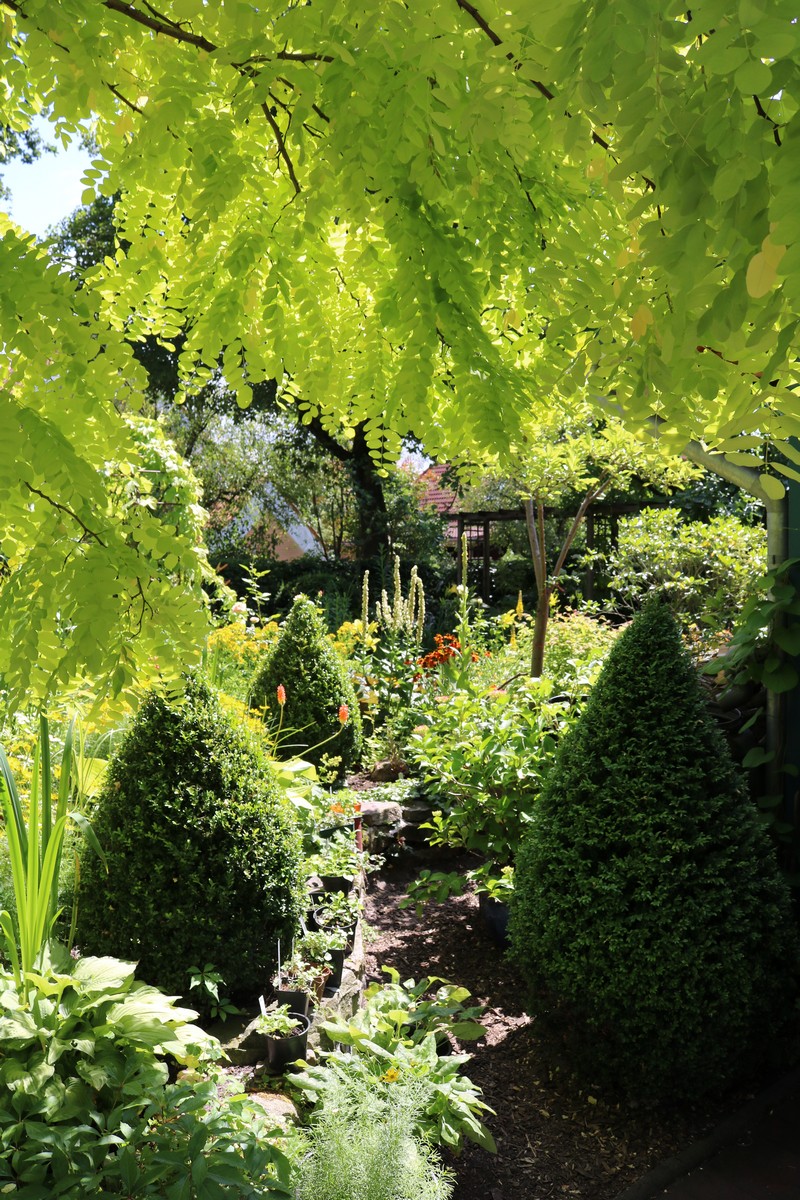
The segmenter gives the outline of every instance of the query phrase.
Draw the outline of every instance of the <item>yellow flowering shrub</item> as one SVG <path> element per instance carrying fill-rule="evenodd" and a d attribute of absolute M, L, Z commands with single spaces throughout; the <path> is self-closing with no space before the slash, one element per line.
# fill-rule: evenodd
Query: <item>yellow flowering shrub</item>
<path fill-rule="evenodd" d="M 207 653 L 210 666 L 210 675 L 218 687 L 244 700 L 247 696 L 254 671 L 280 634 L 280 623 L 274 619 L 256 624 L 237 619 L 212 631 L 207 642 Z"/>
<path fill-rule="evenodd" d="M 335 635 L 329 635 L 334 646 L 341 656 L 346 659 L 351 658 L 359 651 L 372 652 L 378 646 L 377 625 L 374 621 L 367 624 L 366 630 L 362 619 L 357 619 L 352 621 L 345 622 L 340 626 Z"/>
<path fill-rule="evenodd" d="M 255 715 L 244 702 L 224 692 L 217 693 L 220 706 L 226 714 L 234 718 L 238 725 L 243 726 L 251 733 L 255 735 L 262 740 L 264 736 L 264 725 L 260 718 Z"/>
<path fill-rule="evenodd" d="M 279 624 L 275 619 L 259 625 L 249 624 L 243 621 L 234 621 L 224 626 L 220 626 L 209 635 L 208 642 L 209 651 L 213 653 L 217 648 L 229 656 L 240 666 L 252 669 L 263 654 L 276 640 L 280 630 Z"/>

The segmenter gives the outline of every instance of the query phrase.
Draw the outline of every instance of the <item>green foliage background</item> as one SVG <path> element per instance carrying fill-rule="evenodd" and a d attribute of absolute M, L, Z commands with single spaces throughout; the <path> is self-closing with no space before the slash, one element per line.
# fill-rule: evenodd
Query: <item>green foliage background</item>
<path fill-rule="evenodd" d="M 619 526 L 619 542 L 605 563 L 609 588 L 624 611 L 635 611 L 654 590 L 663 590 L 680 622 L 698 621 L 714 630 L 731 627 L 752 592 L 754 580 L 763 573 L 767 556 L 766 532 L 762 526 L 745 524 L 734 515 L 714 515 L 707 521 L 685 521 L 675 509 L 645 509 L 635 516 L 621 518 Z"/>
<path fill-rule="evenodd" d="M 674 620 L 665 605 L 652 601 L 615 644 L 578 724 L 565 739 L 556 764 L 541 794 L 531 830 L 518 859 L 510 926 L 514 954 L 530 986 L 532 1011 L 556 1015 L 572 1024 L 573 1042 L 589 1078 L 648 1099 L 694 1096 L 722 1084 L 754 1063 L 789 1012 L 798 953 L 788 895 L 766 835 L 734 769 L 721 735 L 706 710 L 692 666 L 683 652 Z"/>

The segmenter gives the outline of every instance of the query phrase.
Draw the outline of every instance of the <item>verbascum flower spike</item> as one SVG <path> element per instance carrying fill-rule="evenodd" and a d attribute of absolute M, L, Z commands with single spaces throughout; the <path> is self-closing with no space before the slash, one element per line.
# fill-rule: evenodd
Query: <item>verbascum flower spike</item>
<path fill-rule="evenodd" d="M 361 608 L 361 619 L 365 638 L 367 634 L 369 622 L 369 571 L 365 571 L 363 576 L 362 585 Z"/>

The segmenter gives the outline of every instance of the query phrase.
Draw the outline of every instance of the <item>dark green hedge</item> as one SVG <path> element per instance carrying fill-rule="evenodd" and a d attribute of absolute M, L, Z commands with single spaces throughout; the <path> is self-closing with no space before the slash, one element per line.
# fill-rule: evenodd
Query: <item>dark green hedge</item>
<path fill-rule="evenodd" d="M 303 594 L 318 599 L 325 616 L 328 631 L 335 633 L 341 622 L 361 617 L 362 584 L 364 571 L 369 571 L 371 603 L 369 617 L 374 618 L 375 603 L 385 587 L 391 595 L 393 575 L 393 555 L 387 554 L 383 559 L 325 561 L 312 554 L 288 561 L 260 558 L 244 561 L 229 558 L 214 565 L 229 586 L 243 599 L 248 597 L 247 579 L 253 569 L 260 574 L 260 586 L 270 596 L 264 605 L 264 615 L 281 614 L 288 612 L 296 595 Z M 435 626 L 439 603 L 456 578 L 455 555 L 447 555 L 440 564 L 432 564 L 401 556 L 401 575 L 406 580 L 412 566 L 416 564 L 425 588 L 426 606 L 431 627 Z"/>
<path fill-rule="evenodd" d="M 222 976 L 226 993 L 233 997 L 263 992 L 275 964 L 277 939 L 288 945 L 298 924 L 301 907 L 299 883 L 301 848 L 292 810 L 282 798 L 270 770 L 249 738 L 223 714 L 211 689 L 199 679 L 190 680 L 183 700 L 174 703 L 153 694 L 144 704 L 110 764 L 108 778 L 93 814 L 93 826 L 108 861 L 108 874 L 95 855 L 83 856 L 78 909 L 78 943 L 84 952 L 138 960 L 140 977 L 170 992 L 186 994 L 189 967 L 213 963 Z"/>
<path fill-rule="evenodd" d="M 340 760 L 339 773 L 340 777 L 358 762 L 362 745 L 362 725 L 357 700 L 345 665 L 328 639 L 320 616 L 313 602 L 305 596 L 298 596 L 277 642 L 256 674 L 252 690 L 252 707 L 258 711 L 264 711 L 267 722 L 277 726 L 280 716 L 277 694 L 278 685 L 284 688 L 286 696 L 279 755 L 286 757 L 297 755 L 318 764 L 324 755 Z M 348 720 L 343 726 L 339 719 L 339 711 L 342 704 L 348 706 Z"/>
<path fill-rule="evenodd" d="M 576 1059 L 590 1079 L 651 1100 L 698 1095 L 751 1068 L 791 1010 L 797 953 L 788 894 L 765 833 L 737 775 L 724 742 L 708 712 L 673 619 L 663 603 L 650 602 L 616 644 L 579 722 L 564 740 L 557 764 L 542 792 L 532 829 L 519 857 L 511 924 L 512 950 L 530 986 L 532 1011 L 560 1018 L 569 1031 Z"/>

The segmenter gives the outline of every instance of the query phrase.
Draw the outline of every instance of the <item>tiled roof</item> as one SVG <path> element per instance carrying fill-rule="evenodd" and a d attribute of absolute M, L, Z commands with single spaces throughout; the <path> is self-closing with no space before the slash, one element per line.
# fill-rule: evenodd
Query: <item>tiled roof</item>
<path fill-rule="evenodd" d="M 424 509 L 433 506 L 441 514 L 458 511 L 458 499 L 455 491 L 441 485 L 441 480 L 448 468 L 446 464 L 442 465 L 436 464 L 428 468 L 419 476 L 419 480 L 426 485 L 426 489 L 422 495 L 419 506 Z"/>

